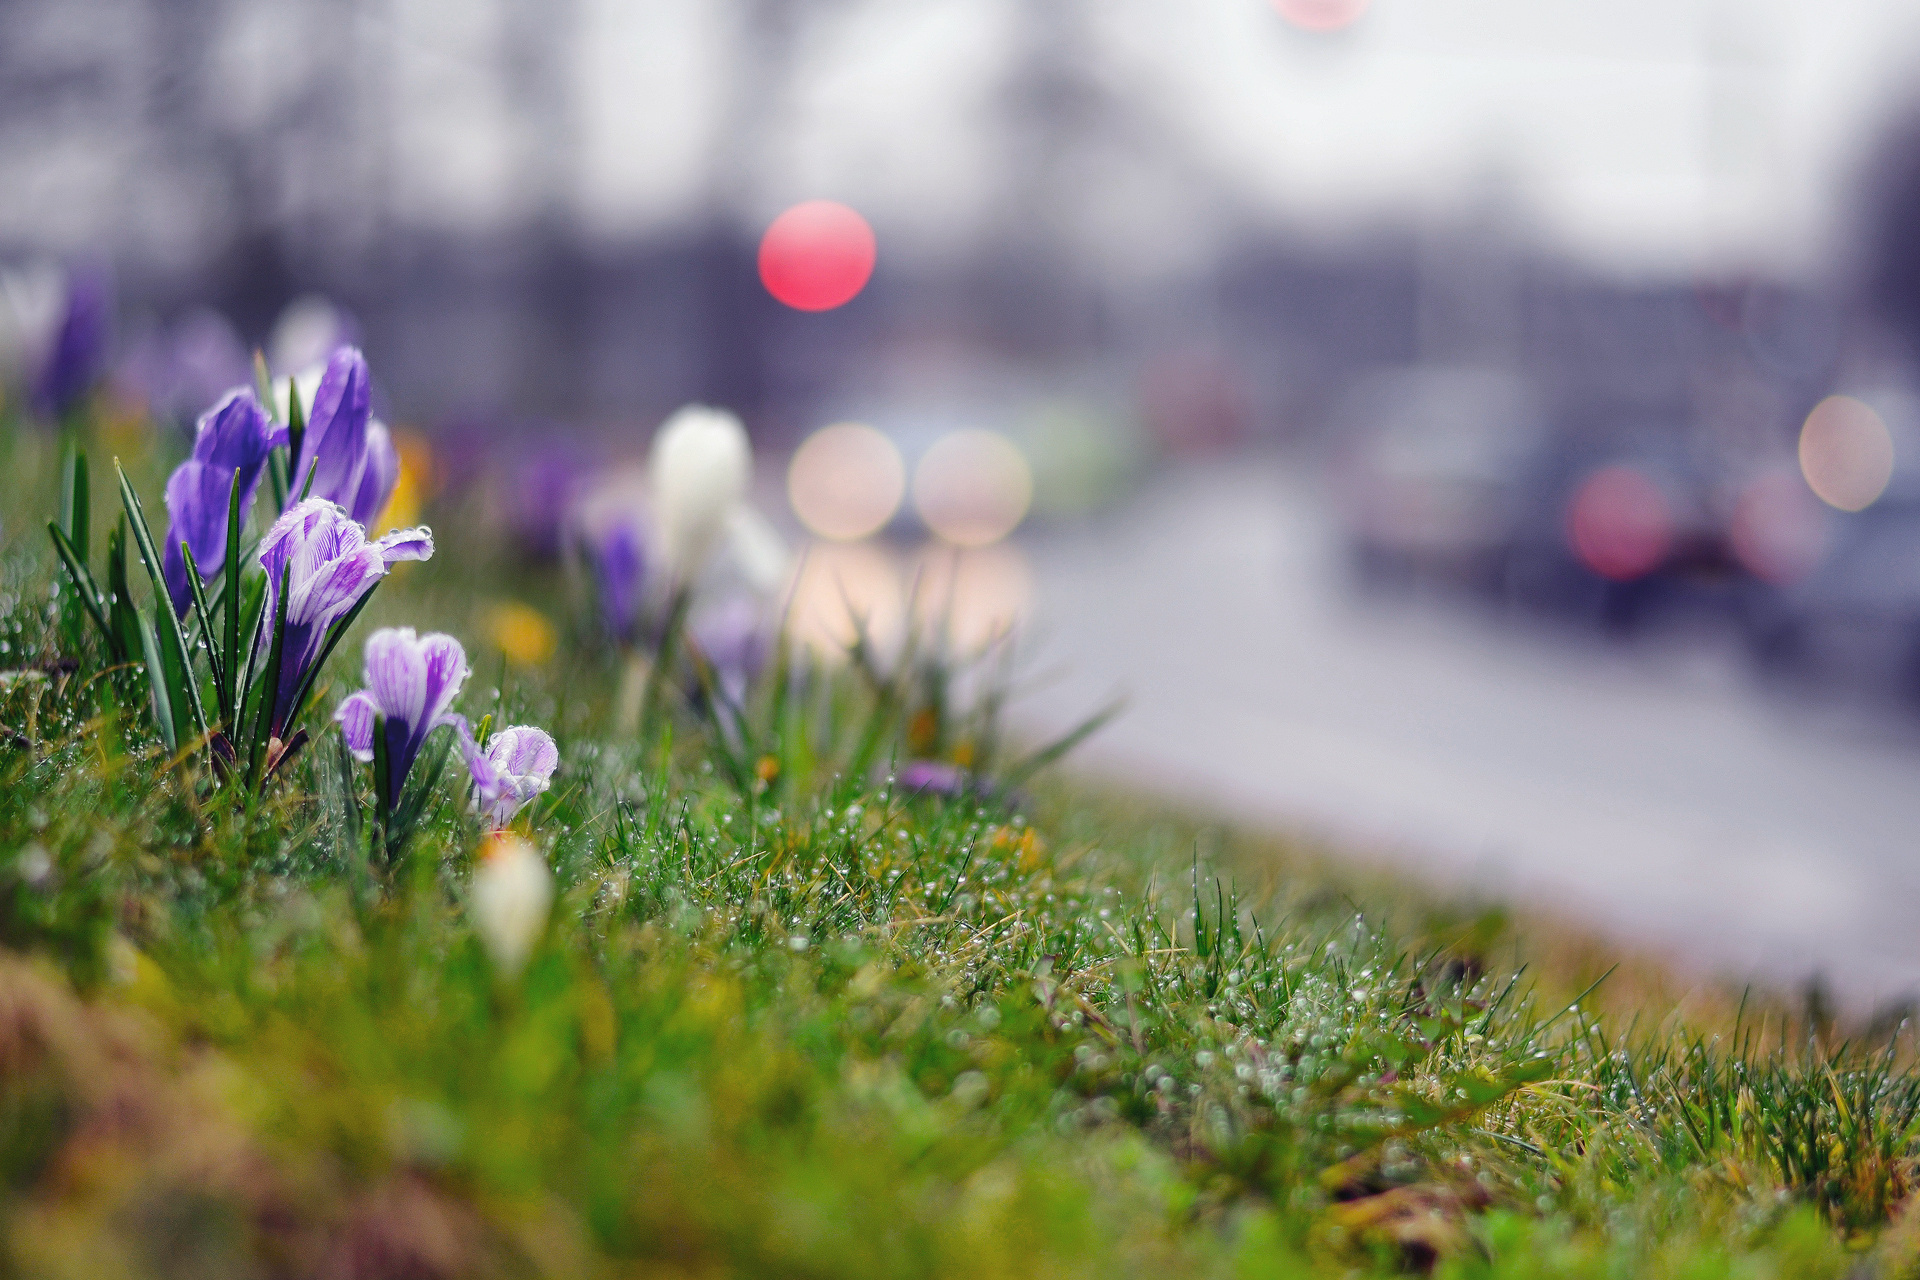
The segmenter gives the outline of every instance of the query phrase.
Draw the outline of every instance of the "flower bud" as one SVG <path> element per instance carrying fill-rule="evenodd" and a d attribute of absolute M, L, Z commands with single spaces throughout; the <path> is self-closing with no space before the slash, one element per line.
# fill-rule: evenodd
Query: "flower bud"
<path fill-rule="evenodd" d="M 677 411 L 657 432 L 650 451 L 649 476 L 665 565 L 680 583 L 690 582 L 702 570 L 728 526 L 731 515 L 744 497 L 750 479 L 751 450 L 744 428 L 736 415 L 696 404 Z"/>
<path fill-rule="evenodd" d="M 496 833 L 484 843 L 473 878 L 469 907 L 470 916 L 491 958 L 502 972 L 515 976 L 523 968 L 547 920 L 553 897 L 552 876 L 541 854 L 528 841 L 510 834 Z"/>

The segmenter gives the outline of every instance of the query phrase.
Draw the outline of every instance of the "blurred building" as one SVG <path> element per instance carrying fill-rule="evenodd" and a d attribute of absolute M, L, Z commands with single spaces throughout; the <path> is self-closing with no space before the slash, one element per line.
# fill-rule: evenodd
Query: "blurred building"
<path fill-rule="evenodd" d="M 1893 231 L 1851 254 L 1843 180 L 1892 99 L 1861 66 L 1911 49 L 1915 23 L 1865 0 L 1817 19 L 1791 4 L 1629 4 L 1601 15 L 1544 15 L 1532 2 L 1375 4 L 1354 29 L 1316 36 L 1291 29 L 1261 0 L 1210 2 L 1175 22 L 1152 5 L 1071 0 L 904 5 L 877 0 L 672 0 L 631 8 L 596 1 L 12 0 L 0 16 L 0 259 L 100 249 L 113 259 L 128 308 L 162 319 L 211 303 L 257 342 L 288 298 L 318 291 L 355 313 L 393 395 L 415 413 L 510 411 L 647 422 L 688 398 L 730 403 L 776 434 L 901 355 L 1074 370 L 1149 399 L 1197 440 L 1312 434 L 1341 388 L 1370 366 L 1427 361 L 1520 364 L 1570 397 L 1594 390 L 1688 404 L 1715 369 L 1802 398 L 1833 372 L 1862 297 L 1895 298 L 1908 247 Z M 825 193 L 856 200 L 882 232 L 882 266 L 868 292 L 839 312 L 801 316 L 767 298 L 754 275 L 758 231 L 784 203 Z"/>

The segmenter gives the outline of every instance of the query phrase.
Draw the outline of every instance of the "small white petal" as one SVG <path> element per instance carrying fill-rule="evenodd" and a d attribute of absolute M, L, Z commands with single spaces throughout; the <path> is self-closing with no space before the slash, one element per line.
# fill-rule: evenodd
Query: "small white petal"
<path fill-rule="evenodd" d="M 541 854 L 528 842 L 512 835 L 498 834 L 488 839 L 474 874 L 468 910 L 493 962 L 508 975 L 517 975 L 526 962 L 547 921 L 553 899 L 553 878 Z"/>

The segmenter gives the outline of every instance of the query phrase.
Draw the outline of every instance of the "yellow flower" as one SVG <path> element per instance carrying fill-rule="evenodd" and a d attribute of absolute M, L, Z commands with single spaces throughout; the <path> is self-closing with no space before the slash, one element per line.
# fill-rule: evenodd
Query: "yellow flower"
<path fill-rule="evenodd" d="M 528 605 L 514 600 L 493 605 L 488 614 L 488 630 L 494 644 L 517 666 L 532 667 L 546 663 L 555 653 L 558 638 L 555 627 L 542 613 Z"/>

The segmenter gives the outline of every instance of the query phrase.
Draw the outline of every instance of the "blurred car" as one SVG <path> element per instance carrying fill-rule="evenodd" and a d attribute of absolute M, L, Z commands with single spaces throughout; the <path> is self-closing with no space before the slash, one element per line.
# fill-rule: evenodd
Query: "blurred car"
<path fill-rule="evenodd" d="M 1803 579 L 1824 554 L 1828 535 L 1825 510 L 1809 489 L 1784 441 L 1769 447 L 1762 438 L 1731 443 L 1687 415 L 1621 406 L 1587 405 L 1557 421 L 1524 486 L 1531 498 L 1507 545 L 1505 592 L 1514 603 L 1538 611 L 1588 618 L 1614 631 L 1632 631 L 1661 615 L 1682 614 L 1737 620 L 1754 597 Z"/>
<path fill-rule="evenodd" d="M 1822 682 L 1893 691 L 1920 702 L 1920 489 L 1887 496 L 1858 513 L 1831 515 L 1831 543 L 1816 568 L 1800 580 L 1757 595 L 1747 612 L 1746 633 L 1753 655 L 1768 673 L 1804 675 Z"/>
<path fill-rule="evenodd" d="M 1538 454 L 1543 424 L 1526 384 L 1510 376 L 1475 369 L 1434 367 L 1393 370 L 1362 382 L 1344 402 L 1337 419 L 1348 444 L 1336 462 L 1337 484 L 1350 557 L 1363 582 L 1432 578 L 1462 585 L 1496 586 L 1500 580 L 1510 531 L 1527 504 L 1528 459 Z"/>
<path fill-rule="evenodd" d="M 1512 601 L 1536 611 L 1588 618 L 1618 632 L 1638 628 L 1658 611 L 1732 608 L 1749 571 L 1733 543 L 1726 499 L 1729 477 L 1725 460 L 1699 445 L 1688 418 L 1602 407 L 1562 421 L 1532 465 L 1525 487 L 1529 499 L 1505 546 L 1505 588 Z"/>

